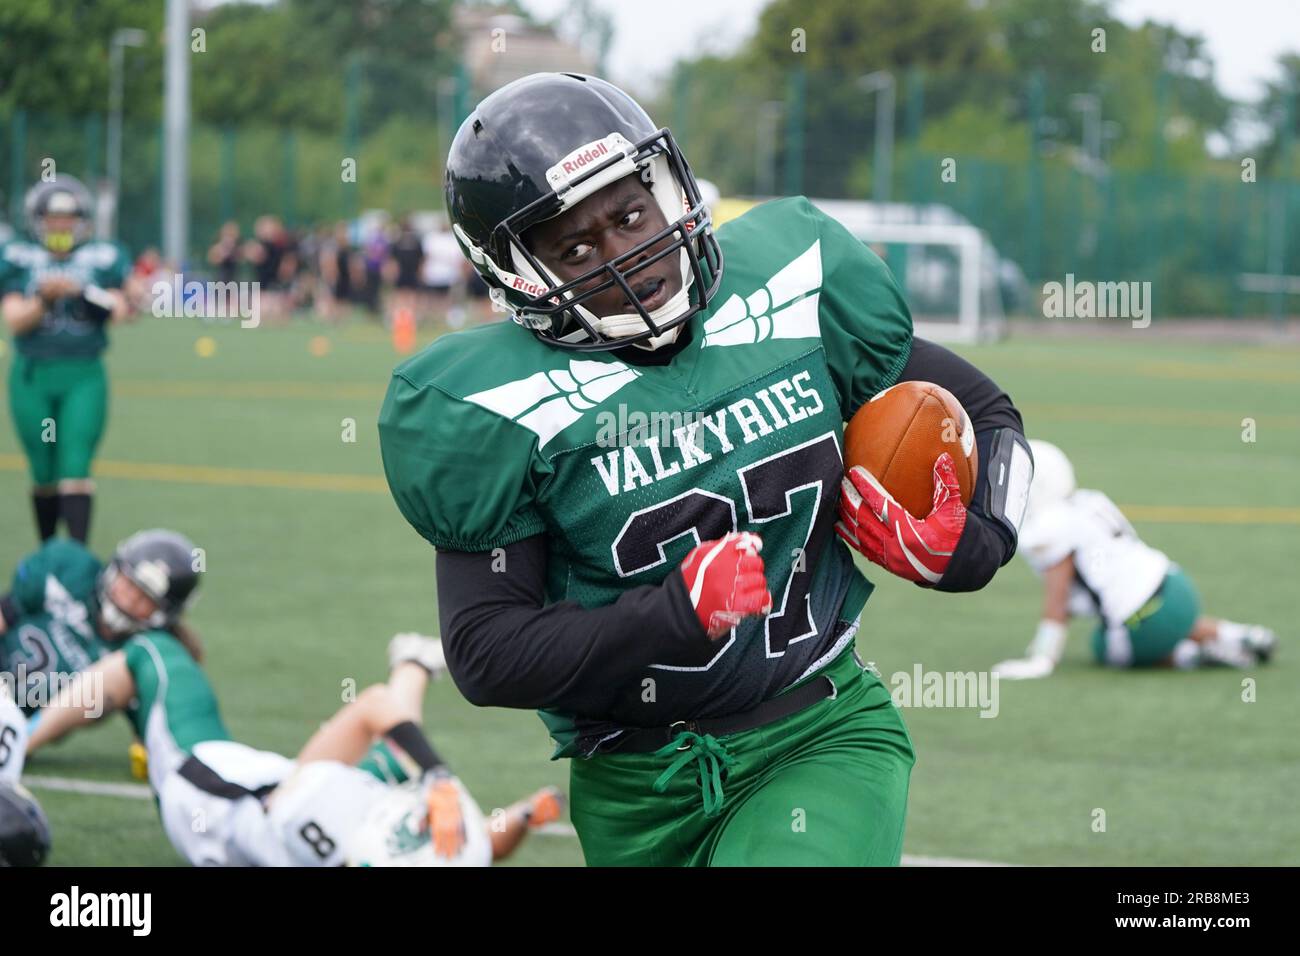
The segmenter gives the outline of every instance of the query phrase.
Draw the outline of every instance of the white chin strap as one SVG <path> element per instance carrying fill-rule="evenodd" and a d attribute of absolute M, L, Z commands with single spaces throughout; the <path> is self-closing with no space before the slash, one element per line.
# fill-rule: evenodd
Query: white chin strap
<path fill-rule="evenodd" d="M 663 212 L 668 223 L 676 222 L 686 210 L 684 191 L 672 173 L 666 157 L 659 154 L 641 172 L 642 177 L 650 176 L 651 193 Z M 631 312 L 607 316 L 597 316 L 580 303 L 573 308 L 601 335 L 613 339 L 626 338 L 644 334 L 647 330 L 646 322 L 638 312 Z M 693 276 L 686 250 L 682 248 L 678 253 L 682 281 L 680 290 L 665 303 L 648 314 L 657 327 L 678 317 L 689 308 Z M 517 248 L 512 251 L 515 270 L 522 276 L 554 287 L 563 283 L 546 268 L 540 277 Z M 565 197 L 564 208 L 570 208 L 613 180 L 596 177 L 593 181 L 571 191 Z M 640 348 L 655 349 L 674 342 L 682 330 L 679 326 L 635 344 Z M 589 337 L 587 331 L 580 327 L 561 337 L 560 341 L 582 341 Z M 565 298 L 574 298 L 571 291 Z"/>
<path fill-rule="evenodd" d="M 612 339 L 625 338 L 643 334 L 647 328 L 645 320 L 639 313 L 633 312 L 601 317 L 597 316 L 584 306 L 578 305 L 573 308 L 601 335 Z M 685 249 L 678 252 L 681 269 L 682 281 L 681 289 L 663 305 L 649 313 L 651 320 L 658 326 L 682 314 L 689 306 L 690 301 L 689 294 L 693 279 Z M 659 335 L 634 344 L 641 348 L 654 349 L 675 342 L 682 328 L 678 325 Z M 561 337 L 561 341 L 578 341 L 587 336 L 586 330 L 580 327 L 568 335 Z"/>

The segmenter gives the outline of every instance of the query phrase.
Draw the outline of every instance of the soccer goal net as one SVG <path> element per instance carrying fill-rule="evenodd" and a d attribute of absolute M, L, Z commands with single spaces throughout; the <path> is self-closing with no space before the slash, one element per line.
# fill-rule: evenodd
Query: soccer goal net
<path fill-rule="evenodd" d="M 891 212 L 912 216 L 934 214 L 934 209 L 844 201 L 815 201 L 818 206 L 841 223 L 882 258 L 900 282 L 913 317 L 916 335 L 933 340 L 968 343 L 999 338 L 1004 330 L 1003 289 L 1003 263 L 985 235 L 976 227 L 965 222 L 887 221 L 883 213 Z"/>

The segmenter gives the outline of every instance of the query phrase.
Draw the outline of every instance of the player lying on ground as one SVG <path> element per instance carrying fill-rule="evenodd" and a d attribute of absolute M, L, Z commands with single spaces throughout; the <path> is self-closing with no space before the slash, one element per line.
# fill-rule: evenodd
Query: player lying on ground
<path fill-rule="evenodd" d="M 106 565 L 78 542 L 54 537 L 19 562 L 8 593 L 0 596 L 0 683 L 6 683 L 24 711 L 33 712 L 54 696 L 60 683 L 96 661 L 130 635 L 149 628 L 170 630 L 198 660 L 202 658 L 199 636 L 183 621 L 184 612 L 195 597 L 199 580 L 193 543 L 177 532 L 155 529 L 137 533 L 121 542 Z"/>
<path fill-rule="evenodd" d="M 317 731 L 294 760 L 232 741 L 206 674 L 170 633 L 147 630 L 76 677 L 103 687 L 102 713 L 124 710 L 149 751 L 149 776 L 166 834 L 179 853 L 194 865 L 278 866 L 299 865 L 486 865 L 513 852 L 531 828 L 553 821 L 561 811 L 560 795 L 552 787 L 540 790 L 486 821 L 460 781 L 449 772 L 420 727 L 423 698 L 430 679 L 445 669 L 440 641 L 414 634 L 398 635 L 389 645 L 390 673 L 387 683 L 368 687 Z M 25 745 L 28 754 L 96 720 L 81 702 L 85 695 L 74 683 L 41 716 Z"/>
<path fill-rule="evenodd" d="M 505 86 L 481 102 L 456 135 L 446 164 L 448 212 L 462 250 L 515 321 L 446 335 L 395 371 L 379 420 L 385 470 L 395 500 L 409 522 L 436 548 L 439 607 L 451 674 L 466 697 L 478 705 L 538 708 L 571 772 L 572 816 L 589 864 L 898 864 L 913 746 L 887 688 L 856 661 L 852 645 L 871 586 L 832 529 L 840 512 L 850 545 L 899 576 L 946 591 L 978 590 L 1014 554 L 1019 505 L 1011 518 L 983 474 L 1000 475 L 1023 432 L 1019 413 L 997 385 L 946 349 L 913 338 L 910 314 L 892 274 L 868 248 L 803 197 L 769 202 L 714 232 L 695 178 L 673 138 L 620 89 L 593 77 L 540 73 Z M 933 381 L 952 391 L 970 414 L 982 468 L 970 509 L 962 505 L 952 467 L 935 469 L 935 510 L 902 523 L 902 508 L 879 508 L 861 474 L 844 481 L 843 424 L 877 392 L 905 379 Z"/>
<path fill-rule="evenodd" d="M 1060 448 L 1038 439 L 1030 443 L 1037 465 L 1020 537 L 1020 551 L 1044 582 L 1044 607 L 1041 621 L 1024 657 L 995 664 L 995 672 L 1008 680 L 1049 676 L 1063 655 L 1069 617 L 1096 617 L 1100 621 L 1092 636 L 1092 650 L 1097 662 L 1118 667 L 1163 665 L 1186 668 L 1209 665 L 1248 667 L 1269 660 L 1277 641 L 1271 629 L 1203 616 L 1199 597 L 1189 576 L 1163 553 L 1143 543 L 1115 504 L 1101 491 L 1076 488 L 1073 467 Z"/>
<path fill-rule="evenodd" d="M 10 408 L 15 429 L 28 458 L 33 483 L 32 504 L 40 541 L 53 536 L 61 519 L 70 537 L 85 543 L 89 530 L 94 487 L 90 465 L 107 420 L 108 388 L 102 354 L 107 347 L 106 325 L 127 319 L 131 313 L 123 288 L 130 271 L 129 257 L 119 245 L 93 239 L 93 205 L 89 191 L 76 178 L 61 173 L 30 188 L 24 204 L 31 241 L 14 240 L 0 247 L 0 315 L 16 346 L 9 377 Z"/>

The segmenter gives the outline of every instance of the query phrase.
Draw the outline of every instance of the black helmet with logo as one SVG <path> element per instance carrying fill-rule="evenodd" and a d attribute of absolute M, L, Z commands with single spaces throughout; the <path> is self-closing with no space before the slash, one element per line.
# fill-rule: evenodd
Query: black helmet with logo
<path fill-rule="evenodd" d="M 610 83 L 594 77 L 564 73 L 540 73 L 514 81 L 485 98 L 459 128 L 447 158 L 445 188 L 449 215 L 458 243 L 489 287 L 493 301 L 513 313 L 514 320 L 553 345 L 580 350 L 604 350 L 653 339 L 681 325 L 705 308 L 720 284 L 723 264 L 710 216 L 693 173 L 668 129 L 657 127 L 631 97 Z M 529 227 L 558 216 L 616 179 L 639 174 L 664 214 L 667 226 L 629 251 L 569 281 L 561 281 L 530 252 L 521 236 Z M 636 273 L 673 254 L 679 257 L 683 280 L 680 292 L 658 308 L 648 312 L 630 288 Z M 594 315 L 586 303 L 618 285 L 636 312 L 614 317 Z"/>

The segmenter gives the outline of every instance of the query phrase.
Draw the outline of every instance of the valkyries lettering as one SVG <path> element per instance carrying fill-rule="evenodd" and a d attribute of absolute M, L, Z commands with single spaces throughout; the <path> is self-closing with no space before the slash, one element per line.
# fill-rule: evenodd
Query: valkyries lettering
<path fill-rule="evenodd" d="M 757 391 L 753 398 L 741 398 L 707 415 L 692 415 L 685 425 L 673 429 L 671 445 L 654 436 L 637 446 L 630 444 L 590 459 L 609 495 L 613 496 L 649 485 L 711 460 L 715 454 L 724 454 L 824 410 L 826 406 L 816 388 L 810 384 L 811 374 L 804 371 Z M 706 444 L 716 450 L 706 450 Z"/>
<path fill-rule="evenodd" d="M 148 936 L 151 931 L 151 893 L 81 893 L 78 886 L 72 885 L 70 893 L 56 893 L 51 898 L 52 910 L 49 923 L 55 927 L 131 927 L 135 936 Z"/>

